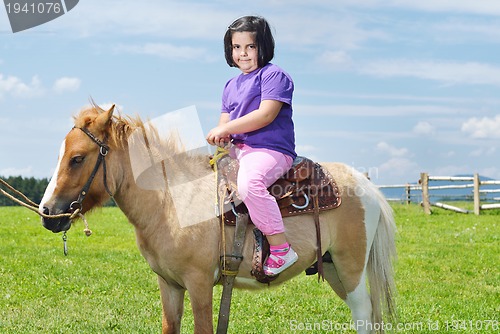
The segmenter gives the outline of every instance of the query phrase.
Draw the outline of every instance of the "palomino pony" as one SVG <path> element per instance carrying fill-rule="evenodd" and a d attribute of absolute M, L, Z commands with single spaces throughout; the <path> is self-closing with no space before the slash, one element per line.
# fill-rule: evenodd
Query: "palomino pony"
<path fill-rule="evenodd" d="M 212 301 L 214 285 L 220 281 L 221 226 L 217 217 L 183 228 L 178 222 L 170 193 L 165 190 L 144 190 L 134 181 L 128 148 L 128 138 L 135 129 L 143 126 L 140 120 L 113 116 L 114 105 L 107 111 L 93 105 L 84 109 L 75 117 L 73 129 L 66 135 L 60 150 L 58 164 L 40 205 L 40 211 L 49 214 L 67 213 L 79 209 L 84 213 L 103 204 L 111 196 L 135 228 L 137 245 L 151 268 L 158 276 L 162 302 L 162 333 L 180 333 L 185 291 L 189 293 L 194 319 L 195 333 L 213 333 Z M 337 163 L 324 163 L 323 167 L 327 169 L 336 182 L 342 197 L 342 205 L 336 209 L 322 212 L 320 218 L 322 251 L 330 253 L 333 263 L 324 263 L 324 277 L 336 294 L 346 302 L 352 312 L 353 324 L 359 334 L 383 331 L 384 319 L 392 320 L 395 312 L 393 297 L 394 290 L 392 261 L 395 256 L 395 226 L 391 209 L 381 193 L 364 175 L 345 165 Z M 285 219 L 286 236 L 299 256 L 298 261 L 269 284 L 275 286 L 303 272 L 316 261 L 316 233 L 312 213 Z M 249 225 L 243 252 L 244 259 L 235 281 L 235 287 L 249 289 L 266 288 L 267 284 L 258 283 L 250 274 L 253 248 L 253 234 Z M 186 189 L 186 201 L 190 201 L 194 216 L 200 201 L 213 202 L 215 197 L 215 177 L 195 189 Z M 55 233 L 68 230 L 71 226 L 71 219 L 65 218 L 43 218 L 43 226 Z M 210 169 L 206 155 L 184 155 L 183 166 L 188 165 L 205 173 Z M 232 244 L 234 228 L 225 226 L 225 240 Z M 165 149 L 176 150 L 175 145 L 170 144 Z"/>

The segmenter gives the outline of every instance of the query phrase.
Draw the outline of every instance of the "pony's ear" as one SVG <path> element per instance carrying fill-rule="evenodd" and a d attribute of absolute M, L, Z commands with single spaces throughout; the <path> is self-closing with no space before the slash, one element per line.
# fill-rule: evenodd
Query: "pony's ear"
<path fill-rule="evenodd" d="M 98 128 L 98 129 L 103 131 L 106 130 L 110 123 L 112 118 L 115 106 L 115 104 L 113 104 L 110 108 L 109 110 L 105 111 L 98 116 L 95 120 L 95 124 Z"/>

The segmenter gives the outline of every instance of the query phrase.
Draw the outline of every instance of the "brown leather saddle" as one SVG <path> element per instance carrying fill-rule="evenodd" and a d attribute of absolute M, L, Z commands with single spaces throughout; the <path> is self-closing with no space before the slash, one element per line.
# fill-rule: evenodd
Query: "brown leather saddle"
<path fill-rule="evenodd" d="M 320 211 L 333 209 L 339 207 L 341 203 L 338 187 L 330 174 L 318 164 L 307 158 L 298 156 L 295 160 L 290 170 L 267 189 L 275 197 L 280 208 L 283 217 L 310 213 L 314 215 L 318 247 L 318 261 L 315 265 L 318 269 L 318 273 L 322 276 L 322 256 L 320 240 L 319 215 Z M 236 183 L 239 166 L 238 160 L 231 158 L 227 153 L 217 160 L 217 177 L 218 215 L 224 224 L 233 226 L 236 222 L 236 214 L 243 214 L 248 212 L 247 208 L 239 197 Z M 263 271 L 263 262 L 270 251 L 266 239 L 256 227 L 254 231 L 255 239 L 252 273 L 259 282 L 268 283 L 273 279 L 265 275 Z"/>
<path fill-rule="evenodd" d="M 295 160 L 290 170 L 268 188 L 269 192 L 275 197 L 280 208 L 283 217 L 285 217 L 315 212 L 314 199 L 317 198 L 319 210 L 327 210 L 337 208 L 341 203 L 341 198 L 336 184 L 331 175 L 318 164 L 307 158 L 298 156 Z M 218 160 L 217 170 L 218 172 L 218 195 L 219 211 L 219 216 L 224 219 L 224 223 L 228 225 L 234 225 L 236 220 L 235 213 L 248 213 L 247 208 L 238 196 L 236 181 L 239 167 L 238 160 L 232 159 L 227 155 Z"/>

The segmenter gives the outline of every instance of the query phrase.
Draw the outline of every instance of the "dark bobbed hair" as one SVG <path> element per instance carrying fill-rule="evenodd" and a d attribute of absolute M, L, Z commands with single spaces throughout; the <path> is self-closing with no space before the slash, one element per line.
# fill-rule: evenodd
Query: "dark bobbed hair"
<path fill-rule="evenodd" d="M 227 64 L 231 67 L 237 67 L 233 60 L 232 53 L 232 36 L 233 32 L 249 32 L 254 33 L 256 46 L 258 51 L 258 66 L 262 67 L 269 63 L 273 59 L 275 44 L 269 24 L 263 17 L 255 16 L 245 16 L 237 19 L 229 26 L 224 36 L 224 51 Z"/>

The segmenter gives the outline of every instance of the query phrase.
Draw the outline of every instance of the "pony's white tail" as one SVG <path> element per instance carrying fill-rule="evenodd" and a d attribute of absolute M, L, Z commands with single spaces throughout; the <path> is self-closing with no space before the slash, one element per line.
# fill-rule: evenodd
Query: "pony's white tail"
<path fill-rule="evenodd" d="M 370 292 L 372 307 L 372 322 L 380 325 L 385 318 L 386 322 L 396 322 L 396 308 L 394 299 L 395 290 L 393 266 L 393 262 L 396 258 L 395 235 L 396 228 L 392 209 L 381 193 L 377 190 L 379 206 L 381 210 L 378 227 L 371 248 L 367 265 L 367 270 Z"/>

